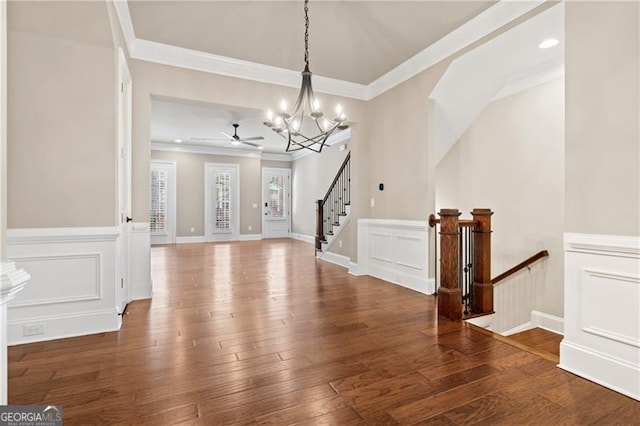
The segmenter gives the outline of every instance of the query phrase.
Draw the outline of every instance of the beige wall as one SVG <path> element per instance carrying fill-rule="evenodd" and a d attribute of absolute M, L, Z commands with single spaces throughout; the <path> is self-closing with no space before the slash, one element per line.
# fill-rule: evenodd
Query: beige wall
<path fill-rule="evenodd" d="M 435 197 L 435 143 L 429 128 L 431 122 L 429 94 L 445 70 L 448 63 L 441 63 L 372 100 L 368 106 L 368 129 L 370 153 L 370 178 L 369 185 L 370 197 L 375 200 L 375 207 L 370 208 L 370 216 L 374 218 L 425 220 L 434 209 Z M 384 190 L 380 191 L 377 186 L 384 183 Z"/>
<path fill-rule="evenodd" d="M 292 163 L 292 192 L 294 196 L 292 202 L 292 232 L 315 237 L 316 227 L 316 220 L 317 200 L 323 198 L 349 151 L 347 142 L 347 149 L 340 151 L 338 146 L 325 147 L 320 155 L 314 154 L 308 155 L 297 160 Z"/>
<path fill-rule="evenodd" d="M 640 19 L 639 2 L 567 2 L 565 15 L 566 95 L 566 232 L 640 236 L 640 71 L 639 67 Z"/>
<path fill-rule="evenodd" d="M 115 50 L 83 43 L 10 31 L 8 55 L 8 228 L 107 226 L 116 224 L 116 107 Z"/>
<path fill-rule="evenodd" d="M 562 318 L 563 310 L 564 155 L 564 81 L 559 79 L 490 103 L 470 128 L 437 166 L 436 208 L 459 208 L 463 218 L 470 218 L 469 212 L 474 208 L 491 208 L 494 212 L 492 219 L 492 276 L 495 276 L 541 250 L 548 250 L 551 255 L 538 266 L 543 269 L 540 297 L 536 309 Z"/>
<path fill-rule="evenodd" d="M 204 236 L 204 189 L 205 163 L 235 164 L 239 166 L 240 196 L 240 234 L 261 234 L 261 159 L 255 158 L 159 151 L 152 151 L 150 159 L 176 162 L 176 184 L 177 198 L 176 213 L 177 237 Z M 253 203 L 257 204 L 258 208 L 252 208 Z M 190 232 L 190 227 L 194 227 L 194 232 Z"/>

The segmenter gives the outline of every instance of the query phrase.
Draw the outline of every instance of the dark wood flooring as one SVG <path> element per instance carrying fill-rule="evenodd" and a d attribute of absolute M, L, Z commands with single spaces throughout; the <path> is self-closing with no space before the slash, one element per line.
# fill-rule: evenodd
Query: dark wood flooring
<path fill-rule="evenodd" d="M 9 399 L 11 404 L 63 404 L 65 425 L 112 424 L 423 424 L 438 425 L 485 424 L 490 425 L 639 424 L 640 403 L 557 368 L 554 363 L 459 323 L 437 319 L 435 299 L 370 277 L 352 277 L 341 267 L 315 259 L 312 245 L 292 240 L 267 241 L 167 246 L 152 248 L 153 300 L 131 303 L 121 331 L 12 347 L 9 352 Z"/>

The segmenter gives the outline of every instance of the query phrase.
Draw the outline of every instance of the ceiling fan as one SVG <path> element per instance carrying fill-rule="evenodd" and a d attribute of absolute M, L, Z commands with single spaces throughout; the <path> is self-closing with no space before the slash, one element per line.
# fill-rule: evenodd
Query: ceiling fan
<path fill-rule="evenodd" d="M 232 125 L 234 128 L 234 134 L 230 135 L 224 132 L 220 132 L 225 136 L 225 139 L 217 138 L 191 138 L 192 141 L 207 141 L 228 140 L 232 146 L 236 146 L 242 143 L 252 146 L 259 149 L 263 149 L 263 146 L 252 142 L 253 141 L 264 140 L 264 136 L 259 136 L 243 138 L 239 137 L 237 132 L 239 125 L 238 123 L 233 123 Z"/>

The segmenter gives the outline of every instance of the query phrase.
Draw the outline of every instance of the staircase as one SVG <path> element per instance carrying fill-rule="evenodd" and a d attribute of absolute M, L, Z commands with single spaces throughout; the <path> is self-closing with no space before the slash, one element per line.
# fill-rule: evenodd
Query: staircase
<path fill-rule="evenodd" d="M 350 218 L 350 193 L 350 153 L 348 153 L 323 199 L 317 201 L 316 227 L 315 248 L 318 255 L 321 256 L 331 246 Z"/>

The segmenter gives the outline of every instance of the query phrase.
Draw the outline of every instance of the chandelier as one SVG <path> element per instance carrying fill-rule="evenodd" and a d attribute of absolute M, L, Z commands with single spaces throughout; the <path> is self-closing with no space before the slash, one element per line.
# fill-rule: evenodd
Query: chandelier
<path fill-rule="evenodd" d="M 288 152 L 306 149 L 319 153 L 326 144 L 328 139 L 334 131 L 347 129 L 346 116 L 339 104 L 336 108 L 336 116 L 332 119 L 326 118 L 320 108 L 319 100 L 315 97 L 312 87 L 312 74 L 309 68 L 309 54 L 308 50 L 309 30 L 308 4 L 309 0 L 305 0 L 304 4 L 305 20 L 305 33 L 304 37 L 305 47 L 304 57 L 305 67 L 302 73 L 302 83 L 298 97 L 292 110 L 288 110 L 286 100 L 281 101 L 279 110 L 275 113 L 271 111 L 267 111 L 267 120 L 263 123 L 288 141 L 286 151 Z"/>

